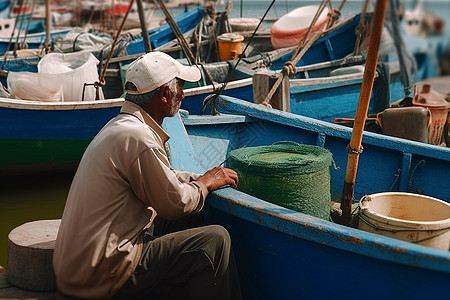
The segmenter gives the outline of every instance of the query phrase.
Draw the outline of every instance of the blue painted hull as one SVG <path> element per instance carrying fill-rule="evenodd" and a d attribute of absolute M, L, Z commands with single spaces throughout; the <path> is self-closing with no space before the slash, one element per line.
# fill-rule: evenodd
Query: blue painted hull
<path fill-rule="evenodd" d="M 40 33 L 29 34 L 26 39 L 26 42 L 28 46 L 28 49 L 38 49 L 44 46 L 46 35 L 45 31 Z M 10 37 L 0 37 L 0 54 L 4 54 L 7 51 L 10 40 Z M 62 30 L 52 31 L 50 34 L 51 40 L 61 36 L 65 36 L 71 29 L 66 29 Z M 17 39 L 18 38 L 14 37 L 11 42 L 11 47 L 10 45 L 9 51 L 13 50 L 15 44 Z M 19 40 L 19 44 L 23 41 L 24 37 L 22 34 Z"/>
<path fill-rule="evenodd" d="M 332 31 L 323 37 L 316 41 L 300 60 L 296 65 L 297 67 L 335 60 L 344 58 L 353 52 L 356 39 L 355 29 L 359 23 L 360 15 L 357 15 L 337 29 Z M 186 98 L 182 103 L 181 108 L 189 111 L 194 114 L 198 114 L 205 98 L 212 92 L 196 93 L 193 97 L 187 89 L 186 91 Z M 237 91 L 231 88 L 224 91 L 222 94 L 239 98 L 248 101 L 253 102 L 253 89 L 250 81 L 245 87 L 241 86 Z M 269 69 L 270 70 L 279 72 L 287 61 L 292 57 L 292 52 L 289 53 L 271 62 Z M 252 72 L 247 74 L 242 72 L 238 75 L 239 79 L 251 78 Z M 209 108 L 204 113 L 210 113 Z"/>
<path fill-rule="evenodd" d="M 447 298 L 450 278 L 450 252 L 418 245 L 347 227 L 287 209 L 230 188 L 224 188 L 211 193 L 206 201 L 205 216 L 208 222 L 225 226 L 230 232 L 238 266 L 244 299 L 322 299 L 326 297 L 353 299 L 410 299 Z M 323 147 L 331 151 L 338 169 L 331 168 L 331 201 L 339 201 L 342 192 L 348 152 L 346 148 L 352 135 L 349 128 L 274 110 L 224 96 L 223 102 L 218 107 L 222 114 L 218 116 L 199 116 L 183 114 L 181 119 L 188 133 L 188 138 L 182 131 L 176 120 L 169 120 L 165 125 L 171 136 L 170 147 L 173 154 L 172 163 L 175 168 L 191 170 L 201 173 L 225 160 L 229 152 L 237 148 L 271 144 L 282 141 L 291 141 Z M 450 149 L 365 132 L 362 142 L 364 151 L 360 156 L 354 196 L 358 201 L 363 195 L 389 191 L 405 191 L 433 196 L 450 202 L 450 187 L 446 178 L 450 177 Z"/>
<path fill-rule="evenodd" d="M 296 66 L 302 66 L 309 65 L 325 61 L 330 61 L 344 58 L 345 57 L 354 51 L 355 45 L 357 39 L 356 32 L 356 28 L 360 21 L 360 14 L 357 14 L 350 23 L 332 32 L 316 41 L 302 57 Z M 274 71 L 282 69 L 285 63 L 291 59 L 292 54 L 288 54 L 273 63 L 270 69 Z"/>
<path fill-rule="evenodd" d="M 272 105 L 273 107 L 301 115 L 329 122 L 334 123 L 336 118 L 354 118 L 361 88 L 362 78 L 362 73 L 359 79 L 336 78 L 333 83 L 305 84 L 297 88 L 291 81 L 289 108 L 283 108 Z M 319 78 L 330 79 L 329 74 L 331 70 L 338 68 L 337 61 L 349 56 L 353 52 L 356 39 L 356 28 L 360 20 L 360 15 L 356 15 L 353 20 L 316 41 L 298 62 L 296 67 L 312 67 L 309 71 L 290 76 L 294 79 L 321 79 Z M 389 78 L 384 78 L 380 75 L 375 81 L 368 113 L 373 114 L 383 111 L 393 102 L 404 98 L 405 94 L 399 71 L 389 70 L 390 74 L 383 75 Z M 417 62 L 418 69 L 414 79 L 419 82 L 431 74 L 430 57 L 422 51 L 423 47 L 417 44 L 425 40 L 408 38 L 407 42 Z M 180 107 L 194 114 L 199 114 L 204 100 L 212 91 L 201 93 L 197 92 L 193 93 L 188 89 L 186 93 L 186 98 Z M 254 100 L 253 88 L 250 82 L 245 86 L 241 86 L 236 91 L 232 88 L 225 90 L 222 94 L 253 102 Z M 285 63 L 291 59 L 292 53 L 289 53 L 271 62 L 268 69 L 279 73 Z M 399 68 L 395 53 L 390 53 L 384 61 L 379 61 L 381 63 Z M 333 66 L 321 69 L 314 68 L 314 64 L 319 64 L 325 62 L 331 62 Z M 241 78 L 249 78 L 251 74 L 240 73 Z M 211 113 L 208 107 L 205 113 Z"/>
<path fill-rule="evenodd" d="M 324 121 L 334 123 L 336 118 L 345 118 L 354 119 L 361 91 L 363 73 L 349 76 L 330 76 L 318 77 L 310 72 L 309 79 L 292 80 L 291 79 L 289 112 L 300 115 Z M 403 85 L 400 80 L 400 72 L 394 72 L 382 76 L 387 76 L 390 78 L 385 78 L 380 75 L 375 78 L 374 85 L 371 95 L 368 111 L 368 115 L 378 113 L 389 107 L 392 102 L 405 98 Z M 309 84 L 310 79 L 314 80 Z"/>
<path fill-rule="evenodd" d="M 194 28 L 199 24 L 203 17 L 205 13 L 204 6 L 199 6 L 179 15 L 174 17 L 174 20 L 177 24 L 181 32 L 184 33 Z M 166 23 L 155 29 L 149 31 L 149 38 L 152 50 L 159 47 L 176 38 L 176 37 L 169 25 Z M 146 53 L 145 52 L 144 42 L 142 37 L 134 40 L 128 45 L 127 50 L 127 54 L 130 55 L 142 53 Z"/>
<path fill-rule="evenodd" d="M 107 122 L 119 113 L 123 99 L 99 101 L 49 103 L 18 100 L 0 99 L 0 176 L 7 176 L 15 174 L 25 174 L 61 170 L 76 167 L 90 141 Z"/>
<path fill-rule="evenodd" d="M 41 57 L 42 56 L 35 56 L 33 57 L 8 59 L 0 61 L 0 69 L 5 71 L 18 72 L 24 71 L 33 72 L 37 72 L 37 66 Z M 180 28 L 180 31 L 184 33 L 194 28 L 202 19 L 204 15 L 204 6 L 200 6 L 192 9 L 173 18 Z M 174 33 L 168 24 L 164 24 L 155 29 L 149 30 L 149 39 L 153 50 L 154 48 L 159 47 L 172 40 L 175 39 Z M 144 42 L 142 37 L 138 37 L 130 42 L 127 48 L 127 54 L 130 55 L 142 53 L 145 53 L 145 49 Z M 45 33 L 26 38 L 30 49 L 37 49 L 42 46 L 45 40 Z M 9 42 L 9 38 L 0 38 L 0 54 L 5 52 Z M 52 38 L 64 35 L 70 30 L 65 30 L 58 32 L 52 33 Z M 6 87 L 6 78 L 1 76 L 0 81 Z M 107 90 L 108 86 L 105 87 Z"/>

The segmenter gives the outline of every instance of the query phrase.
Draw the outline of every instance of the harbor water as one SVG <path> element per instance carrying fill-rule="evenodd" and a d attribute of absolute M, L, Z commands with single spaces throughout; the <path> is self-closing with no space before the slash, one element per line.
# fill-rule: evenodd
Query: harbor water
<path fill-rule="evenodd" d="M 12 229 L 24 223 L 36 220 L 61 218 L 69 188 L 74 174 L 73 170 L 69 172 L 53 174 L 6 177 L 1 178 L 0 183 L 0 266 L 7 267 L 7 236 Z M 272 1 L 268 0 L 233 1 L 233 7 L 230 17 L 234 18 L 243 17 L 262 17 Z M 321 1 L 278 0 L 267 14 L 268 18 L 278 18 L 297 7 L 314 4 L 318 5 Z M 450 0 L 445 0 L 425 1 L 424 8 L 431 11 L 446 21 L 446 31 L 448 36 L 449 28 L 449 23 L 447 19 L 450 12 Z M 354 14 L 360 11 L 363 1 L 357 0 L 351 0 L 346 2 L 342 12 L 343 16 Z M 183 8 L 172 8 L 173 16 L 183 12 Z M 410 9 L 415 1 L 405 1 L 405 8 Z M 338 7 L 342 1 L 331 1 L 333 7 Z M 218 5 L 217 11 L 224 10 L 224 5 Z M 226 0 L 221 1 L 226 4 Z"/>
<path fill-rule="evenodd" d="M 44 219 L 54 219 L 61 218 L 74 171 L 61 173 L 40 175 L 17 176 L 1 178 L 0 185 L 0 266 L 7 267 L 7 236 L 12 229 L 22 224 L 32 221 Z"/>

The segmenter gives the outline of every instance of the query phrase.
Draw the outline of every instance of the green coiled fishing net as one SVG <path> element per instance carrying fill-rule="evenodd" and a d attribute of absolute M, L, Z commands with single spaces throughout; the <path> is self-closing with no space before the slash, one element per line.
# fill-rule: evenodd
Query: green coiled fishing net
<path fill-rule="evenodd" d="M 330 184 L 330 167 L 332 163 L 332 152 L 317 146 L 300 144 L 291 142 L 264 146 L 246 147 L 231 151 L 226 166 L 238 172 L 239 182 L 237 189 L 251 195 L 281 206 L 324 219 L 328 220 L 330 216 L 331 205 Z"/>

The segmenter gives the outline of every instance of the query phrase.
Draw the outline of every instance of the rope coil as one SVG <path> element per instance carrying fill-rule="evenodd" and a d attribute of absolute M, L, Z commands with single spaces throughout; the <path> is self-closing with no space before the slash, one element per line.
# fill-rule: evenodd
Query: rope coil
<path fill-rule="evenodd" d="M 237 189 L 270 202 L 284 207 L 312 215 L 327 220 L 330 216 L 331 205 L 330 184 L 330 167 L 333 161 L 331 152 L 318 146 L 301 144 L 294 142 L 281 142 L 269 145 L 242 148 L 231 151 L 227 160 L 227 166 L 235 170 L 241 179 Z"/>

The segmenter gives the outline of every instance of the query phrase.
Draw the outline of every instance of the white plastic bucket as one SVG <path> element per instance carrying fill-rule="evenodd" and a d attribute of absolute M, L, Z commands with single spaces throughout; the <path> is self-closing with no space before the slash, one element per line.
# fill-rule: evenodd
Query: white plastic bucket
<path fill-rule="evenodd" d="M 38 63 L 38 74 L 52 77 L 52 80 L 60 82 L 63 88 L 64 101 L 96 100 L 96 89 L 92 84 L 99 81 L 99 79 L 97 67 L 98 61 L 93 54 L 87 51 L 79 51 L 81 52 L 68 53 L 64 54 L 58 53 L 51 53 L 44 56 Z M 100 87 L 100 99 L 104 99 L 103 93 Z M 84 98 L 83 97 L 83 88 L 85 84 L 90 84 L 85 87 Z"/>
<path fill-rule="evenodd" d="M 360 201 L 360 205 L 358 229 L 426 246 L 444 250 L 449 250 L 450 246 L 450 204 L 444 201 L 428 196 L 409 193 L 397 192 L 385 192 L 364 196 Z"/>

